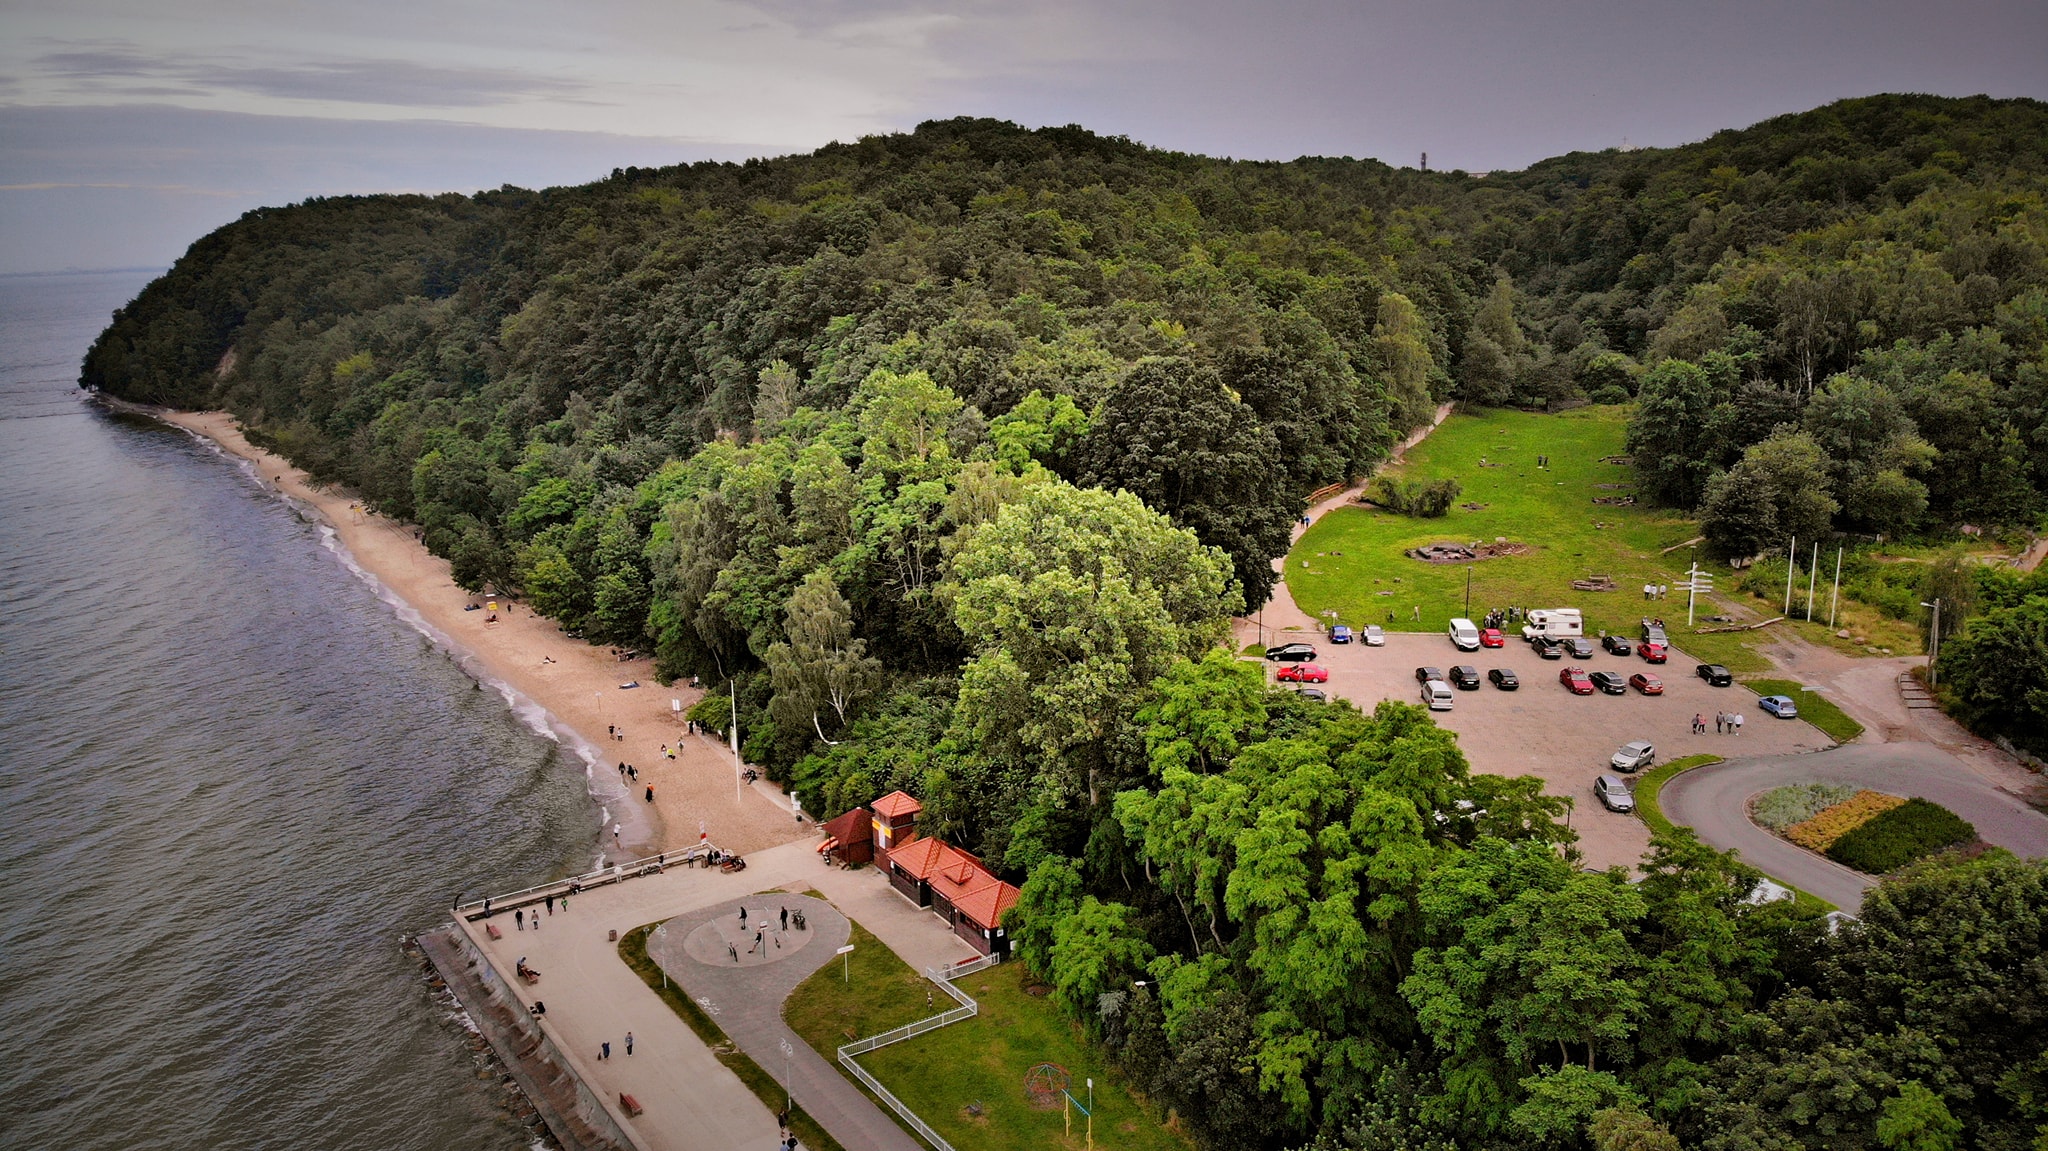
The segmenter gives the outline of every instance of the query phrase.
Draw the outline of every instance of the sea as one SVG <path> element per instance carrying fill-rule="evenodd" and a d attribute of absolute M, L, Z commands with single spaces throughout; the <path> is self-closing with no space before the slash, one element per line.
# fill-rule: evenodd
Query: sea
<path fill-rule="evenodd" d="M 0 1147 L 44 1149 L 527 1149 L 536 1143 L 494 1075 L 472 1055 L 464 1016 L 430 988 L 400 942 L 444 920 L 454 901 L 585 870 L 597 854 L 600 809 L 588 792 L 585 761 L 413 623 L 310 520 L 259 484 L 252 470 L 181 430 L 94 407 L 76 385 L 81 357 L 112 313 L 145 286 L 150 272 L 0 277 L 0 1005 Z"/>

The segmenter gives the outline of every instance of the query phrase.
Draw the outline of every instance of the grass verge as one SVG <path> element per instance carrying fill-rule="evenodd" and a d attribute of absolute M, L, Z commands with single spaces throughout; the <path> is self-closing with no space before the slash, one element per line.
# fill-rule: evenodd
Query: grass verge
<path fill-rule="evenodd" d="M 1827 734 L 1838 743 L 1847 743 L 1864 732 L 1865 728 L 1824 696 L 1804 690 L 1796 681 L 1777 679 L 1756 679 L 1743 682 L 1760 696 L 1782 695 L 1792 698 L 1797 705 L 1799 716 Z M 1758 720 L 1768 722 L 1770 717 L 1759 712 Z"/>
<path fill-rule="evenodd" d="M 1087 1120 L 1075 1109 L 1070 1135 L 1061 1111 L 1032 1109 L 1024 1093 L 1025 1074 L 1040 1063 L 1055 1063 L 1068 1070 L 1075 1099 L 1088 1100 L 1087 1079 L 1094 1079 L 1096 1145 L 1152 1151 L 1187 1151 L 1188 1143 L 1152 1119 L 1140 1100 L 1109 1074 L 1100 1052 L 1050 998 L 1027 991 L 1028 974 L 1021 963 L 1006 963 L 965 978 L 958 985 L 981 1005 L 976 1017 L 861 1056 L 861 1064 L 944 1138 L 964 1151 L 1082 1147 Z M 836 964 L 819 969 L 784 1002 L 784 1020 L 829 1060 L 850 1037 L 873 1034 L 952 1006 L 942 993 L 926 1008 L 927 981 L 855 924 L 849 981 Z"/>
<path fill-rule="evenodd" d="M 780 1114 L 786 1097 L 782 1085 L 733 1043 L 718 1026 L 675 982 L 667 979 L 647 951 L 646 939 L 659 924 L 646 924 L 622 935 L 617 948 L 623 961 L 686 1022 L 719 1062 L 728 1068 L 773 1113 Z M 797 1106 L 790 1111 L 789 1126 L 805 1147 L 828 1151 L 845 1151 L 844 1147 Z"/>
<path fill-rule="evenodd" d="M 1674 824 L 1662 813 L 1659 797 L 1663 785 L 1681 773 L 1695 768 L 1722 761 L 1722 757 L 1710 754 L 1700 754 L 1681 758 L 1655 767 L 1640 778 L 1633 792 L 1637 812 L 1654 833 L 1672 830 Z M 1795 906 L 1806 912 L 1817 914 L 1838 910 L 1836 905 L 1774 878 L 1777 882 L 1793 891 Z"/>

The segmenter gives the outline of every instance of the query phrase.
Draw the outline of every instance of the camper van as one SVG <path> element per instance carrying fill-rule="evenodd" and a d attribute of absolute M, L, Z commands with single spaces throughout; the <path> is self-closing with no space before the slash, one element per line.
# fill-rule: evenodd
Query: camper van
<path fill-rule="evenodd" d="M 1584 625 L 1580 609 L 1570 608 L 1553 609 L 1532 609 L 1527 613 L 1528 623 L 1521 631 L 1525 639 L 1532 640 L 1540 636 L 1548 639 L 1557 640 L 1584 636 Z"/>
<path fill-rule="evenodd" d="M 1447 632 L 1448 637 L 1459 651 L 1478 651 L 1481 645 L 1480 632 L 1473 621 L 1463 618 L 1454 618 L 1449 621 Z"/>

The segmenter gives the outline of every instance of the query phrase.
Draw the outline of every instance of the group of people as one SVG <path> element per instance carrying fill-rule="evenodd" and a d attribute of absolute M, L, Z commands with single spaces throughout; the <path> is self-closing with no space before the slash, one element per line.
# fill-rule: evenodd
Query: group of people
<path fill-rule="evenodd" d="M 517 930 L 526 930 L 530 919 L 532 930 L 539 931 L 542 915 L 539 910 L 533 911 L 530 916 L 525 908 L 515 909 L 515 922 Z M 567 895 L 556 895 L 550 894 L 545 897 L 543 901 L 547 916 L 552 917 L 558 904 L 565 914 L 568 908 Z M 485 918 L 490 916 L 489 900 L 485 901 Z"/>
<path fill-rule="evenodd" d="M 1646 600 L 1653 600 L 1666 598 L 1669 588 L 1666 584 L 1645 584 L 1643 588 L 1644 595 Z"/>
<path fill-rule="evenodd" d="M 633 1032 L 629 1030 L 625 1033 L 623 1043 L 625 1054 L 630 1057 L 633 1053 L 634 1041 Z M 607 1060 L 611 1057 L 612 1045 L 608 1040 L 600 1043 L 600 1051 L 598 1056 L 599 1060 Z"/>
<path fill-rule="evenodd" d="M 1489 610 L 1480 625 L 1485 628 L 1502 629 L 1526 617 L 1526 609 L 1516 606 Z"/>
<path fill-rule="evenodd" d="M 1716 733 L 1739 734 L 1745 718 L 1739 713 L 1717 712 L 1714 717 L 1714 726 Z M 1706 719 L 1702 713 L 1696 713 L 1693 722 L 1693 734 L 1704 734 L 1706 730 Z"/>

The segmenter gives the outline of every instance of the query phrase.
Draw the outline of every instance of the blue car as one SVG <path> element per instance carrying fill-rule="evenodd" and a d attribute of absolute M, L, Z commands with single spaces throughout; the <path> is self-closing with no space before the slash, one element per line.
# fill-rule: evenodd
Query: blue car
<path fill-rule="evenodd" d="M 1353 632 L 1351 628 L 1345 625 L 1335 625 L 1330 629 L 1329 638 L 1333 644 L 1348 644 L 1353 642 Z"/>
<path fill-rule="evenodd" d="M 1759 701 L 1759 706 L 1766 712 L 1782 719 L 1797 719 L 1797 710 L 1795 702 L 1789 697 L 1781 695 L 1763 696 Z"/>

